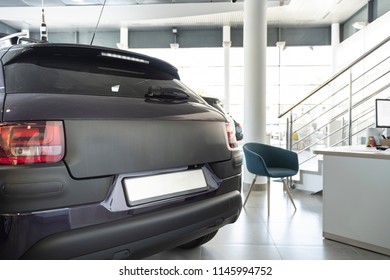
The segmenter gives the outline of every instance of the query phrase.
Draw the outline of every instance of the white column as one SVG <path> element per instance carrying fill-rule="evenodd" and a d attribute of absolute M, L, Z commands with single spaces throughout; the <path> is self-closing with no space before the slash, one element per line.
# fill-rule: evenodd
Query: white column
<path fill-rule="evenodd" d="M 223 26 L 223 37 L 224 59 L 224 107 L 227 112 L 230 113 L 230 58 L 231 36 L 231 30 L 230 26 Z"/>
<path fill-rule="evenodd" d="M 337 59 L 337 55 L 338 49 L 340 42 L 340 24 L 338 23 L 333 23 L 331 26 L 331 37 L 332 55 L 332 62 L 333 72 L 336 73 L 338 65 Z"/>
<path fill-rule="evenodd" d="M 334 75 L 337 71 L 338 67 L 338 50 L 340 42 L 340 27 L 339 23 L 333 23 L 331 26 L 331 36 L 332 58 L 332 71 Z M 341 120 L 334 120 L 329 123 L 328 131 L 337 131 L 329 137 L 328 145 L 331 146 L 337 143 L 341 139 L 343 138 L 342 122 Z M 331 98 L 332 106 L 335 106 L 339 102 L 337 97 L 335 96 Z M 336 79 L 332 84 L 332 91 L 335 92 L 338 87 Z"/>
<path fill-rule="evenodd" d="M 266 57 L 267 35 L 267 21 L 266 17 L 267 1 L 263 0 L 245 0 L 244 5 L 244 93 L 244 142 L 257 142 L 266 143 Z M 250 183 L 253 177 L 244 167 L 244 183 Z M 262 177 L 261 181 L 267 182 Z"/>
<path fill-rule="evenodd" d="M 126 27 L 121 27 L 120 30 L 120 41 L 117 45 L 119 49 L 128 49 L 128 28 Z"/>

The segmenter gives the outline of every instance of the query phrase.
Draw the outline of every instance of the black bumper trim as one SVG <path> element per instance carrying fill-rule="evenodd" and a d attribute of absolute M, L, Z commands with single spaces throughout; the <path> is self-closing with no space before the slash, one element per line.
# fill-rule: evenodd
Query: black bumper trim
<path fill-rule="evenodd" d="M 218 229 L 226 224 L 235 222 L 239 215 L 242 207 L 242 200 L 239 191 L 234 191 L 205 200 L 176 208 L 162 211 L 158 213 L 148 214 L 137 217 L 128 218 L 121 220 L 55 234 L 41 240 L 33 246 L 23 255 L 21 259 L 96 259 L 114 259 L 118 252 L 127 251 L 130 258 L 137 259 L 186 243 Z"/>

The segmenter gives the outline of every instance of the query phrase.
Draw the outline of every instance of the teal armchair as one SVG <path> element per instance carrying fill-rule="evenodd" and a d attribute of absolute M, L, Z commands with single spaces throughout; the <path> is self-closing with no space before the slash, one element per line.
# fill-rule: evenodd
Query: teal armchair
<path fill-rule="evenodd" d="M 262 176 L 267 177 L 267 193 L 268 217 L 270 213 L 270 178 L 282 178 L 283 186 L 289 197 L 296 211 L 296 207 L 290 192 L 290 187 L 288 186 L 286 178 L 291 177 L 297 174 L 299 170 L 299 166 L 298 157 L 296 153 L 292 151 L 269 145 L 258 143 L 246 143 L 243 147 L 246 165 L 249 172 L 255 175 L 244 203 L 244 208 L 256 181 L 257 176 Z"/>

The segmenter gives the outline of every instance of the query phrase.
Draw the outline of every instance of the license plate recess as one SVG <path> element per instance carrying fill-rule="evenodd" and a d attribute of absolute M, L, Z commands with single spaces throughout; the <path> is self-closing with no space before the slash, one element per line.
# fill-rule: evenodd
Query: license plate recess
<path fill-rule="evenodd" d="M 195 170 L 189 170 L 171 173 L 167 173 L 140 177 L 132 177 L 123 179 L 123 185 L 127 203 L 129 206 L 133 206 L 179 196 L 203 191 L 208 189 L 207 183 L 203 172 L 200 168 Z"/>

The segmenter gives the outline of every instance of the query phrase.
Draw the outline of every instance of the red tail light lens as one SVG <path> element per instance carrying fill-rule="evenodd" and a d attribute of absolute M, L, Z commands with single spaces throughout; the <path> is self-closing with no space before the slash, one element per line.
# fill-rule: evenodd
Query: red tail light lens
<path fill-rule="evenodd" d="M 8 123 L 0 124 L 0 164 L 14 165 L 21 164 L 46 163 L 52 163 L 60 161 L 64 155 L 64 133 L 62 121 L 48 121 L 46 122 L 16 123 Z"/>
<path fill-rule="evenodd" d="M 233 125 L 230 123 L 226 123 L 227 138 L 229 147 L 232 148 L 237 148 L 238 146 L 238 145 L 235 134 L 235 130 L 234 125 Z"/>

